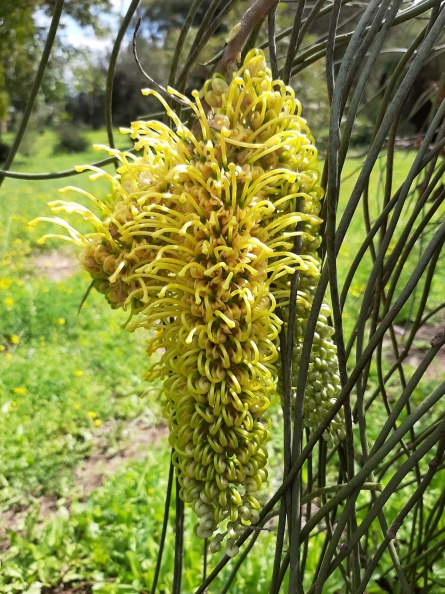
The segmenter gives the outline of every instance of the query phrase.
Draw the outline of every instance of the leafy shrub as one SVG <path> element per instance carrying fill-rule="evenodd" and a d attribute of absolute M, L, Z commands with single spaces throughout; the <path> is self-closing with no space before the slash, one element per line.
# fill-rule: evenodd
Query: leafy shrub
<path fill-rule="evenodd" d="M 40 143 L 39 136 L 44 133 L 44 129 L 38 121 L 32 120 L 28 126 L 21 142 L 19 151 L 22 156 L 27 157 L 35 157 L 39 151 L 39 147 Z"/>
<path fill-rule="evenodd" d="M 0 142 L 0 164 L 2 164 L 7 158 L 10 150 L 10 146 L 7 144 L 3 142 Z"/>
<path fill-rule="evenodd" d="M 84 151 L 89 147 L 89 142 L 81 132 L 77 126 L 69 122 L 62 122 L 57 132 L 58 136 L 58 142 L 55 147 L 55 152 L 76 153 Z"/>

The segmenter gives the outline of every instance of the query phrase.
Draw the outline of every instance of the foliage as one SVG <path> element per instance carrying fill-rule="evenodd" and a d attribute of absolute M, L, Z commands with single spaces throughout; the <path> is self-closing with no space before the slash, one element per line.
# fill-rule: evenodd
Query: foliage
<path fill-rule="evenodd" d="M 1 509 L 26 507 L 37 497 L 48 495 L 62 497 L 73 496 L 75 471 L 80 461 L 91 454 L 93 445 L 98 441 L 111 451 L 118 446 L 126 421 L 141 416 L 148 421 L 154 421 L 156 408 L 153 395 L 142 382 L 142 373 L 147 366 L 144 337 L 138 335 L 124 336 L 121 326 L 126 316 L 110 312 L 104 318 L 97 295 L 91 294 L 78 317 L 77 310 L 88 287 L 88 280 L 79 272 L 69 250 L 58 254 L 50 250 L 36 250 L 35 244 L 38 234 L 27 225 L 29 212 L 39 212 L 42 203 L 51 198 L 56 190 L 42 183 L 40 193 L 36 186 L 23 187 L 13 182 L 6 184 L 9 200 L 0 229 L 3 242 L 0 258 L 0 409 Z M 43 147 L 52 157 L 39 156 L 40 161 L 55 169 L 63 165 L 63 158 L 52 155 L 55 136 L 44 136 Z M 61 276 L 52 280 L 47 276 L 58 262 L 68 268 L 55 268 Z M 28 169 L 31 159 L 23 159 L 23 165 Z M 131 353 L 126 352 L 131 343 Z"/>
<path fill-rule="evenodd" d="M 142 15 L 144 20 L 148 21 L 155 22 L 157 30 L 164 31 L 181 28 L 193 4 L 193 0 L 146 0 L 142 2 Z M 211 5 L 211 0 L 205 0 L 200 3 L 197 11 L 192 23 L 195 27 L 199 26 L 205 13 Z M 218 7 L 214 14 L 218 14 L 222 7 Z"/>
<path fill-rule="evenodd" d="M 79 127 L 68 121 L 63 121 L 59 126 L 57 131 L 58 133 L 58 142 L 55 147 L 56 152 L 76 153 L 83 152 L 88 148 L 89 144 L 88 140 L 82 133 Z"/>
<path fill-rule="evenodd" d="M 7 97 L 19 110 L 23 110 L 29 91 L 31 81 L 35 73 L 47 31 L 45 27 L 39 25 L 36 17 L 37 13 L 44 13 L 49 16 L 54 12 L 55 0 L 18 0 L 13 2 L 2 2 L 2 25 L 0 29 L 0 100 Z M 93 26 L 100 30 L 104 26 L 97 21 L 102 11 L 109 11 L 111 7 L 110 0 L 96 0 L 92 2 L 85 0 L 69 0 L 65 2 L 64 13 L 79 23 L 82 27 Z M 53 54 L 51 65 L 47 72 L 43 87 L 44 94 L 49 101 L 55 96 L 54 92 L 56 88 L 60 90 L 61 72 L 66 62 Z M 62 54 L 66 51 L 60 43 L 59 50 Z M 0 107 L 0 119 L 3 119 L 2 109 Z"/>
<path fill-rule="evenodd" d="M 0 581 L 1 592 L 29 592 L 28 588 L 33 587 L 33 594 L 39 594 L 43 588 L 62 584 L 67 588 L 71 583 L 94 582 L 94 591 L 106 594 L 116 594 L 121 591 L 137 594 L 150 589 L 153 581 L 164 510 L 164 494 L 167 484 L 169 454 L 166 448 L 161 452 L 150 453 L 144 461 L 127 465 L 121 469 L 84 503 L 74 501 L 69 511 L 63 506 L 42 526 L 36 523 L 37 509 L 30 512 L 25 522 L 24 534 L 11 534 L 11 548 L 2 557 L 3 572 Z M 267 553 L 273 541 L 273 532 L 265 531 L 258 544 L 263 560 L 245 564 L 231 593 L 240 594 L 245 591 L 262 594 L 271 568 Z M 186 529 L 188 546 L 185 552 L 184 594 L 192 593 L 201 576 L 201 543 L 192 533 L 192 522 L 188 520 Z M 171 592 L 172 578 L 168 572 L 164 572 L 156 592 Z M 164 555 L 167 566 L 173 561 L 174 551 L 171 540 Z M 209 594 L 220 592 L 222 582 L 209 589 Z M 171 535 L 174 525 L 173 512 L 168 529 Z"/>

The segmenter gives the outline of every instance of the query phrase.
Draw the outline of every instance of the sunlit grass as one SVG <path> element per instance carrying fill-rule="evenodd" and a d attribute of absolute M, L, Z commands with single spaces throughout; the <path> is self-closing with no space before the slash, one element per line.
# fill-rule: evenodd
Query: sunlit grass
<path fill-rule="evenodd" d="M 36 241 L 49 227 L 44 224 L 32 229 L 27 223 L 34 217 L 47 214 L 47 202 L 57 197 L 57 189 L 68 182 L 89 186 L 87 175 L 75 179 L 29 182 L 7 179 L 2 189 L 1 202 L 3 216 L 0 222 L 1 241 L 0 246 L 0 370 L 0 509 L 25 507 L 35 498 L 44 494 L 62 496 L 73 493 L 75 469 L 80 460 L 91 453 L 94 439 L 99 435 L 110 447 L 118 436 L 123 421 L 142 415 L 153 422 L 159 415 L 155 393 L 141 377 L 150 363 L 145 354 L 145 337 L 140 333 L 130 334 L 121 328 L 126 318 L 126 313 L 109 310 L 99 295 L 92 291 L 78 316 L 78 310 L 89 285 L 88 274 L 78 271 L 71 246 L 60 242 L 53 242 L 43 248 Z M 55 155 L 46 149 L 46 142 L 41 142 L 41 155 L 31 158 L 19 158 L 16 168 L 28 171 L 54 171 L 91 161 L 94 152 L 78 155 Z M 66 277 L 50 280 L 44 267 L 46 249 L 56 247 L 58 252 L 50 252 L 53 263 L 57 264 L 58 253 L 66 259 L 70 268 Z M 54 134 L 46 132 L 43 139 L 54 142 Z M 98 182 L 98 188 L 107 189 Z"/>

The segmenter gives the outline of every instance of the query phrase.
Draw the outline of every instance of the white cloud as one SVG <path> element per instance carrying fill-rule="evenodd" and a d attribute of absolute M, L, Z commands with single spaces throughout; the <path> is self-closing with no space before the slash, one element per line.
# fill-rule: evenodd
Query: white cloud
<path fill-rule="evenodd" d="M 129 6 L 131 2 L 130 0 L 111 0 L 111 4 L 112 4 L 114 10 L 120 14 L 125 14 L 125 13 Z"/>
<path fill-rule="evenodd" d="M 99 52 L 103 52 L 110 49 L 112 47 L 112 43 L 109 39 L 103 38 L 99 39 L 93 33 L 90 35 L 85 35 L 83 29 L 78 32 L 73 30 L 69 31 L 67 27 L 67 31 L 64 37 L 69 44 L 74 47 L 79 49 L 83 48 L 87 49 L 96 50 Z"/>
<path fill-rule="evenodd" d="M 65 42 L 74 47 L 93 50 L 99 52 L 104 52 L 110 50 L 112 46 L 114 35 L 118 28 L 121 20 L 128 9 L 131 0 L 111 0 L 112 9 L 111 12 L 105 13 L 99 17 L 99 23 L 102 23 L 111 29 L 111 35 L 100 38 L 97 37 L 92 27 L 80 27 L 74 20 L 70 18 L 64 19 L 64 26 L 62 35 Z"/>

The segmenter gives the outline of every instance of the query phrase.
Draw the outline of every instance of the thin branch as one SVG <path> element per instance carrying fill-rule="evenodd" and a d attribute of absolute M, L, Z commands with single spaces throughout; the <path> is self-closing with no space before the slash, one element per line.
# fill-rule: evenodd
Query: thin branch
<path fill-rule="evenodd" d="M 272 76 L 275 79 L 277 79 L 279 75 L 278 69 L 276 49 L 276 38 L 275 21 L 276 5 L 270 12 L 268 16 L 268 29 L 269 53 Z"/>
<path fill-rule="evenodd" d="M 171 458 L 170 463 L 164 510 L 163 523 L 158 552 L 154 577 L 151 592 L 151 594 L 156 594 L 158 580 L 159 578 L 163 555 L 165 544 L 168 525 L 171 497 L 173 487 L 174 469 L 173 463 Z"/>
<path fill-rule="evenodd" d="M 225 49 L 222 57 L 216 69 L 220 73 L 224 75 L 232 69 L 238 61 L 244 44 L 251 31 L 255 28 L 255 26 L 268 16 L 268 14 L 278 5 L 278 0 L 256 0 L 252 6 L 248 9 L 240 22 L 237 26 L 237 32 L 229 42 Z"/>
<path fill-rule="evenodd" d="M 142 17 L 139 17 L 136 24 L 133 36 L 133 52 L 136 63 L 140 71 L 147 80 L 157 89 L 162 93 L 166 95 L 173 100 L 180 104 L 184 106 L 189 106 L 186 102 L 182 100 L 176 95 L 170 94 L 168 90 L 154 80 L 144 69 L 139 59 L 137 51 L 137 35 L 142 21 Z"/>
<path fill-rule="evenodd" d="M 57 32 L 64 4 L 64 0 L 57 0 L 47 38 L 39 65 L 31 90 L 30 94 L 23 116 L 21 123 L 6 161 L 3 166 L 3 170 L 8 171 L 12 164 L 19 149 L 29 122 L 46 69 Z M 0 188 L 5 178 L 5 175 L 0 174 Z"/>
<path fill-rule="evenodd" d="M 115 148 L 112 121 L 112 97 L 114 78 L 116 65 L 122 42 L 136 10 L 139 5 L 141 0 L 132 0 L 130 5 L 120 27 L 113 46 L 110 58 L 107 74 L 105 94 L 105 120 L 108 138 L 109 147 Z"/>
<path fill-rule="evenodd" d="M 184 503 L 180 496 L 180 486 L 179 481 L 176 477 L 176 492 L 175 496 L 176 506 L 175 531 L 175 547 L 174 566 L 173 577 L 172 594 L 181 594 L 184 550 Z"/>

